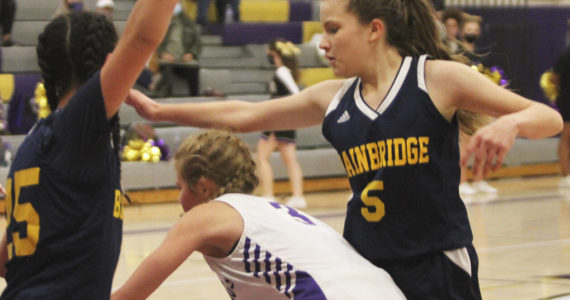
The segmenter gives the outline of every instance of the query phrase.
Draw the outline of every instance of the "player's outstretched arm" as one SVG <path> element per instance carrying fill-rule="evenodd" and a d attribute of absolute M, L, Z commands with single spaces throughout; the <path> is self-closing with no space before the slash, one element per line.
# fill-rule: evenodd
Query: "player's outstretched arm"
<path fill-rule="evenodd" d="M 215 201 L 197 206 L 186 213 L 182 218 L 169 232 L 162 244 L 145 259 L 123 286 L 113 293 L 111 297 L 112 300 L 124 300 L 147 299 L 162 283 L 172 273 L 196 250 L 206 255 L 217 257 L 223 257 L 227 256 L 235 244 L 240 238 L 243 231 L 243 220 L 237 211 L 224 203 Z"/>
<path fill-rule="evenodd" d="M 113 53 L 103 67 L 101 73 L 101 85 L 108 119 L 112 117 L 119 109 L 144 67 L 149 58 L 163 39 L 171 19 L 172 12 L 178 0 L 138 0 L 129 16 L 127 23 L 120 39 Z"/>
<path fill-rule="evenodd" d="M 435 103 L 441 107 L 440 111 L 446 112 L 446 108 L 469 110 L 496 117 L 497 119 L 477 131 L 470 140 L 461 164 L 465 166 L 472 155 L 474 158 L 473 171 L 478 172 L 481 167 L 484 174 L 491 170 L 497 170 L 502 164 L 506 155 L 513 145 L 517 136 L 535 139 L 553 136 L 562 130 L 563 122 L 559 113 L 544 104 L 528 99 L 497 85 L 483 75 L 467 66 L 453 62 L 435 61 L 426 63 L 427 75 L 427 88 Z"/>
<path fill-rule="evenodd" d="M 268 101 L 250 102 L 235 100 L 218 101 L 195 103 L 179 103 L 173 104 L 157 103 L 143 94 L 135 90 L 131 91 L 126 103 L 134 107 L 139 115 L 151 121 L 167 121 L 195 127 L 210 128 L 228 128 L 235 131 L 246 132 L 265 130 L 280 130 L 300 128 L 320 124 L 324 117 L 328 105 L 342 85 L 344 81 L 340 80 L 330 80 L 310 87 L 297 94 Z"/>

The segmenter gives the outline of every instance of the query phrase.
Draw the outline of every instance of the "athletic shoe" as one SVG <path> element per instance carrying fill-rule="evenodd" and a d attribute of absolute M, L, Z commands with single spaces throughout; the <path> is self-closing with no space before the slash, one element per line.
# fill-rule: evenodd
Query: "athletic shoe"
<path fill-rule="evenodd" d="M 472 195 L 476 193 L 477 191 L 468 184 L 470 183 L 464 182 L 459 185 L 459 193 L 463 195 Z"/>
<path fill-rule="evenodd" d="M 285 204 L 293 208 L 298 208 L 300 209 L 305 208 L 307 207 L 307 203 L 304 197 L 292 197 L 288 199 Z"/>
<path fill-rule="evenodd" d="M 568 175 L 564 177 L 560 180 L 559 185 L 561 187 L 570 187 L 570 175 Z"/>
<path fill-rule="evenodd" d="M 476 190 L 477 192 L 490 193 L 497 193 L 498 191 L 497 189 L 489 185 L 485 180 L 480 180 L 482 181 L 477 181 L 472 183 L 471 185 L 475 191 Z"/>

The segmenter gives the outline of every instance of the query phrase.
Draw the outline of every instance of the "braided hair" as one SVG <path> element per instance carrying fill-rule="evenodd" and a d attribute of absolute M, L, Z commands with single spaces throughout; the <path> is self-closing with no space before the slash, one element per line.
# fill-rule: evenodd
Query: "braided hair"
<path fill-rule="evenodd" d="M 226 193 L 244 193 L 248 194 L 252 193 L 258 183 L 258 179 L 255 173 L 255 163 L 248 148 L 242 140 L 228 132 L 223 130 L 208 130 L 187 138 L 180 146 L 175 156 L 175 167 L 178 173 L 189 188 L 193 189 L 201 177 L 213 180 L 219 188 L 214 197 L 222 195 Z"/>
<path fill-rule="evenodd" d="M 36 50 L 39 64 L 49 106 L 52 111 L 56 110 L 62 98 L 71 90 L 82 85 L 102 67 L 108 54 L 112 52 L 118 40 L 118 35 L 112 22 L 104 15 L 82 11 L 61 15 L 51 21 L 39 36 Z M 112 130 L 113 145 L 117 156 L 119 156 L 120 130 L 117 115 Z"/>

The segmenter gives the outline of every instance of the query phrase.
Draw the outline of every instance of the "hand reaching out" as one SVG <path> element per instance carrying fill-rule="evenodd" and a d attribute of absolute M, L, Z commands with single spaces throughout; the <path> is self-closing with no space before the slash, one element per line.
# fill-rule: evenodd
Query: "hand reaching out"
<path fill-rule="evenodd" d="M 483 176 L 487 175 L 489 171 L 496 171 L 501 167 L 508 151 L 512 148 L 518 132 L 517 124 L 512 120 L 507 117 L 501 117 L 490 124 L 478 130 L 471 138 L 466 148 L 465 153 L 460 162 L 460 166 L 466 166 L 471 156 L 475 157 L 474 158 L 472 170 L 474 174 L 482 172 Z"/>
<path fill-rule="evenodd" d="M 156 115 L 158 108 L 159 104 L 154 101 L 139 91 L 132 88 L 129 94 L 125 103 L 133 107 L 137 112 L 140 116 L 150 121 L 160 121 Z"/>

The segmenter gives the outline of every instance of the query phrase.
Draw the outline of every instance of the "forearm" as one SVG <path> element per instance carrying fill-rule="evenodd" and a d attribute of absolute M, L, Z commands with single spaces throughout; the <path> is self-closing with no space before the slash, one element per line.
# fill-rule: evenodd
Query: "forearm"
<path fill-rule="evenodd" d="M 114 300 L 120 300 L 124 299 L 126 300 L 147 299 L 174 270 L 175 269 L 165 268 L 165 263 L 155 255 L 151 254 L 136 270 L 133 274 L 122 287 L 113 293 L 111 299 Z"/>
<path fill-rule="evenodd" d="M 560 114 L 551 108 L 541 103 L 533 103 L 528 107 L 518 112 L 503 116 L 503 118 L 507 118 L 515 122 L 518 129 L 518 136 L 520 136 L 531 139 L 539 139 L 553 136 L 561 132 L 563 126 L 563 122 Z"/>
<path fill-rule="evenodd" d="M 252 122 L 254 110 L 252 102 L 235 101 L 225 101 L 202 103 L 168 104 L 160 104 L 155 115 L 155 119 L 162 121 L 167 121 L 194 127 L 207 128 L 225 128 L 235 131 L 246 132 L 258 130 Z"/>
<path fill-rule="evenodd" d="M 1 277 L 5 278 L 6 274 L 6 269 L 5 264 L 7 263 L 8 259 L 7 246 L 6 233 L 5 233 L 0 243 L 0 277 Z"/>

